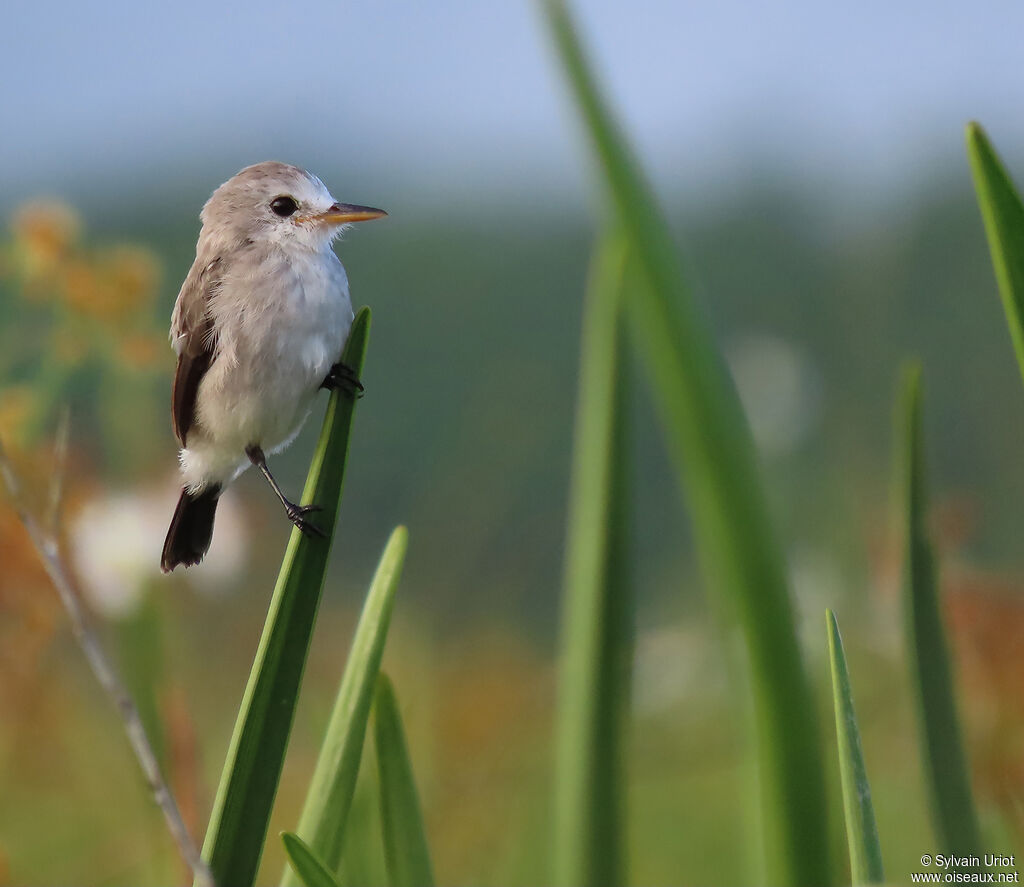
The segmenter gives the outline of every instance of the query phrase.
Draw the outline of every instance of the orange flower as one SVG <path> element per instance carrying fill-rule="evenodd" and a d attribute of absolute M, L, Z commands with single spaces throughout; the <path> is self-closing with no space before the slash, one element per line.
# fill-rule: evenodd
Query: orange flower
<path fill-rule="evenodd" d="M 1020 578 L 961 568 L 947 570 L 944 585 L 944 604 L 960 681 L 964 689 L 963 699 L 973 752 L 975 782 L 981 795 L 997 804 L 1020 833 L 1024 833 L 1024 816 L 1021 805 L 1024 794 L 1024 765 L 1019 754 L 1024 735 L 1024 587 Z"/>
<path fill-rule="evenodd" d="M 150 252 L 142 248 L 120 246 L 105 252 L 92 261 L 78 260 L 68 264 L 64 273 L 64 294 L 67 304 L 80 314 L 110 324 L 122 324 L 145 311 L 155 292 L 159 273 L 158 262 Z"/>
<path fill-rule="evenodd" d="M 40 663 L 56 628 L 59 605 L 38 557 L 12 509 L 0 504 L 0 561 L 5 566 L 0 575 L 0 667 L 6 678 L 0 685 L 0 710 L 17 710 L 31 702 L 36 684 L 41 677 Z"/>
<path fill-rule="evenodd" d="M 144 333 L 136 333 L 125 337 L 120 344 L 119 355 L 122 363 L 130 368 L 138 370 L 152 369 L 160 366 L 171 352 L 167 347 L 163 336 Z"/>

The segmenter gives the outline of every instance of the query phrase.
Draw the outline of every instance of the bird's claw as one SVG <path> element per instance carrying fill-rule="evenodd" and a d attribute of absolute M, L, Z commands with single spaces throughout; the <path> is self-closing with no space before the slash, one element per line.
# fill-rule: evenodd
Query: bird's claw
<path fill-rule="evenodd" d="M 303 506 L 290 503 L 286 508 L 286 514 L 289 520 L 307 537 L 312 537 L 327 538 L 327 534 L 317 526 L 304 518 L 304 515 L 323 510 L 319 505 L 307 505 Z"/>
<path fill-rule="evenodd" d="M 322 383 L 321 387 L 330 390 L 340 390 L 356 398 L 361 398 L 366 391 L 355 370 L 346 364 L 340 362 L 333 365 Z"/>

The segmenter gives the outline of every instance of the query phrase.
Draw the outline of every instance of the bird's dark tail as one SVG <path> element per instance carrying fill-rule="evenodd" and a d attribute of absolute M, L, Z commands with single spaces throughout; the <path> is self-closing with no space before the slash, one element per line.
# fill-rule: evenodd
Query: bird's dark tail
<path fill-rule="evenodd" d="M 187 566 L 198 564 L 209 549 L 212 538 L 216 508 L 221 489 L 220 484 L 214 484 L 195 494 L 189 493 L 187 489 L 183 489 L 173 516 L 164 544 L 161 561 L 162 572 L 169 573 L 179 564 Z"/>

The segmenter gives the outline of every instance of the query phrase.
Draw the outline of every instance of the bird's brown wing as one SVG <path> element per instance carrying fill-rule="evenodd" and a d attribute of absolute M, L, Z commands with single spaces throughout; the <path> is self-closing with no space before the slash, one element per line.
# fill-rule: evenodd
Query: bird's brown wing
<path fill-rule="evenodd" d="M 213 330 L 210 303 L 220 284 L 223 273 L 223 263 L 219 257 L 203 262 L 198 256 L 180 291 L 172 317 L 171 332 L 178 358 L 172 393 L 172 419 L 175 434 L 182 446 L 186 446 L 187 436 L 195 420 L 195 407 L 199 384 L 216 357 L 217 343 Z"/>

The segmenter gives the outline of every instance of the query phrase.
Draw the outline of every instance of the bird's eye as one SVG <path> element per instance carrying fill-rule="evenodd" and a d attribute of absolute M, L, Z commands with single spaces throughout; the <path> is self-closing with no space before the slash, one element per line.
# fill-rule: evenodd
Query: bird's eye
<path fill-rule="evenodd" d="M 270 207 L 275 214 L 281 217 L 290 217 L 297 209 L 297 205 L 294 199 L 288 196 L 279 196 L 271 202 Z"/>

